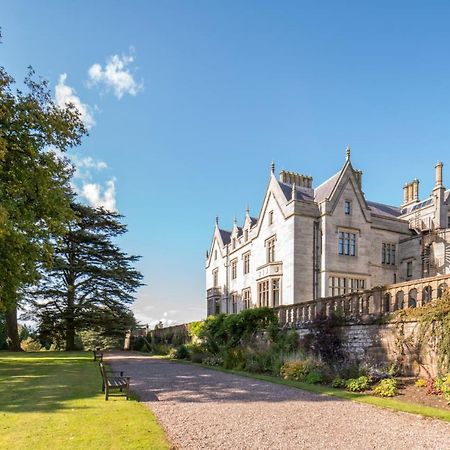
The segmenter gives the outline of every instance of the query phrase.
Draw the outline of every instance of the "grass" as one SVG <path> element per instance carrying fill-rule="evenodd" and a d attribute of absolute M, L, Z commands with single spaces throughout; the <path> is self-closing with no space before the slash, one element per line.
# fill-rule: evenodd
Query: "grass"
<path fill-rule="evenodd" d="M 166 449 L 170 447 L 163 431 L 150 411 L 143 405 L 134 400 L 126 401 L 125 396 L 113 396 L 106 402 L 101 391 L 101 379 L 97 363 L 92 362 L 92 355 L 84 352 L 70 352 L 16 353 L 0 352 L 0 448 L 34 449 L 125 449 Z"/>
<path fill-rule="evenodd" d="M 395 398 L 387 398 L 377 397 L 369 394 L 350 392 L 321 385 L 315 385 L 302 382 L 287 380 L 270 375 L 256 374 L 242 371 L 225 369 L 221 367 L 213 366 L 208 366 L 198 363 L 182 360 L 170 360 L 182 363 L 196 365 L 205 368 L 233 374 L 249 378 L 256 379 L 282 385 L 293 387 L 318 394 L 325 395 L 372 405 L 392 410 L 420 415 L 450 422 L 450 412 L 445 410 L 425 405 L 402 401 Z"/>

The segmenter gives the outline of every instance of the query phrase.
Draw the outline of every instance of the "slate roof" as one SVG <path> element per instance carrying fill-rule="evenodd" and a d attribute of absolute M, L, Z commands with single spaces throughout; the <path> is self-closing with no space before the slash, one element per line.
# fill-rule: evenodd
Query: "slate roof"
<path fill-rule="evenodd" d="M 252 227 L 257 224 L 258 219 L 253 217 L 250 217 L 251 227 Z"/>
<path fill-rule="evenodd" d="M 322 201 L 327 198 L 329 198 L 336 184 L 341 173 L 341 171 L 340 171 L 327 180 L 319 186 L 314 190 L 314 200 L 318 203 Z"/>
<path fill-rule="evenodd" d="M 222 239 L 224 245 L 226 245 L 230 243 L 231 241 L 231 233 L 232 232 L 228 231 L 222 229 L 219 229 L 219 232 Z"/>
<path fill-rule="evenodd" d="M 313 189 L 302 187 L 296 187 L 297 196 L 295 197 L 299 200 L 312 201 L 314 200 L 313 195 Z M 286 200 L 290 200 L 292 196 L 292 186 L 291 184 L 287 184 L 280 181 L 278 181 L 278 183 L 284 194 L 286 198 Z"/>
<path fill-rule="evenodd" d="M 401 211 L 400 208 L 394 206 L 386 205 L 381 203 L 369 201 L 367 201 L 367 204 L 372 212 L 375 214 L 388 217 L 393 217 L 397 218 L 401 215 Z"/>

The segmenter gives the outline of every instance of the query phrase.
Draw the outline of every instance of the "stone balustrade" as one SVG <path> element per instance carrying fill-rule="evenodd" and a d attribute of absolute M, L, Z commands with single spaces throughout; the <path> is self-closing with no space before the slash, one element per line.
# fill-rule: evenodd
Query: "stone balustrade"
<path fill-rule="evenodd" d="M 311 301 L 279 306 L 275 308 L 278 315 L 281 326 L 292 327 L 298 327 L 315 319 L 319 316 L 324 317 L 330 317 L 334 312 L 338 312 L 347 319 L 362 320 L 378 317 L 401 309 L 412 308 L 424 305 L 436 298 L 440 298 L 450 285 L 450 275 L 425 278 L 394 284 L 376 287 L 369 290 L 354 292 L 345 295 L 323 298 Z"/>

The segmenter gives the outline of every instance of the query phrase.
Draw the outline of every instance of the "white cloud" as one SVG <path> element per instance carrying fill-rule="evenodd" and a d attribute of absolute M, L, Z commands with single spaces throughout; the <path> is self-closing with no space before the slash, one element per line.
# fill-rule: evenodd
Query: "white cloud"
<path fill-rule="evenodd" d="M 103 186 L 98 183 L 84 183 L 79 194 L 86 199 L 91 206 L 96 207 L 103 207 L 107 210 L 112 211 L 116 211 L 116 201 L 115 180 L 111 179 L 107 181 L 105 186 Z"/>
<path fill-rule="evenodd" d="M 107 163 L 101 160 L 97 160 L 89 156 L 81 158 L 77 154 L 69 155 L 75 169 L 74 178 L 84 180 L 92 180 L 92 171 L 101 171 L 108 168 Z"/>
<path fill-rule="evenodd" d="M 70 103 L 74 105 L 80 113 L 82 119 L 85 125 L 88 129 L 95 125 L 95 121 L 92 114 L 90 106 L 81 102 L 80 98 L 76 94 L 76 90 L 66 84 L 67 74 L 63 72 L 59 77 L 58 83 L 55 88 L 55 97 L 56 103 L 59 107 L 63 108 Z"/>
<path fill-rule="evenodd" d="M 130 55 L 125 55 L 121 57 L 118 55 L 112 55 L 107 61 L 107 63 L 103 69 L 100 64 L 96 63 L 91 66 L 88 71 L 89 80 L 88 81 L 88 86 L 102 85 L 108 90 L 112 90 L 115 96 L 120 100 L 125 93 L 134 96 L 142 89 L 142 83 L 137 83 L 128 67 L 134 60 L 134 57 Z"/>

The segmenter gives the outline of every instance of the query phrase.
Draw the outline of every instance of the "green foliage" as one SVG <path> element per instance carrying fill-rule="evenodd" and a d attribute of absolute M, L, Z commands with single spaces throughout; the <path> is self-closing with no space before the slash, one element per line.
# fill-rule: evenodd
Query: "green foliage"
<path fill-rule="evenodd" d="M 223 360 L 221 356 L 219 355 L 209 355 L 211 356 L 207 356 L 203 361 L 203 364 L 210 366 L 222 366 L 223 364 Z"/>
<path fill-rule="evenodd" d="M 257 334 L 267 330 L 270 325 L 277 325 L 278 319 L 274 311 L 269 308 L 256 308 L 245 310 L 237 314 L 228 315 L 224 314 L 220 314 L 216 316 L 210 316 L 204 323 L 199 334 L 199 338 L 203 340 L 205 347 L 210 353 L 217 354 L 222 351 L 242 345 L 251 341 L 255 338 Z"/>
<path fill-rule="evenodd" d="M 425 379 L 421 378 L 420 377 L 417 381 L 416 379 L 415 385 L 416 387 L 421 388 L 425 388 L 427 385 L 427 381 Z"/>
<path fill-rule="evenodd" d="M 441 298 L 436 299 L 425 305 L 417 308 L 410 308 L 399 311 L 396 314 L 397 323 L 400 327 L 399 334 L 399 347 L 405 344 L 402 340 L 403 335 L 401 325 L 404 320 L 417 320 L 420 324 L 419 334 L 417 342 L 417 359 L 420 360 L 423 343 L 430 343 L 431 338 L 436 338 L 437 344 L 437 348 L 438 360 L 441 372 L 447 372 L 450 368 L 450 292 L 447 290 Z"/>
<path fill-rule="evenodd" d="M 373 392 L 376 395 L 382 397 L 392 397 L 398 394 L 397 384 L 397 380 L 394 378 L 387 378 L 380 380 L 378 384 L 374 387 Z"/>
<path fill-rule="evenodd" d="M 198 322 L 193 322 L 187 325 L 187 328 L 189 335 L 193 341 L 198 340 L 200 340 L 203 335 L 204 330 L 205 326 L 205 321 L 196 321 Z"/>
<path fill-rule="evenodd" d="M 322 372 L 316 369 L 312 369 L 307 375 L 305 379 L 305 382 L 309 384 L 314 384 L 323 383 L 324 381 L 324 376 Z"/>
<path fill-rule="evenodd" d="M 38 331 L 42 340 L 60 340 L 63 335 L 67 351 L 75 348 L 75 335 L 82 331 L 94 331 L 105 337 L 122 338 L 128 330 L 134 326 L 134 319 L 129 306 L 134 300 L 134 293 L 141 284 L 142 275 L 132 267 L 139 258 L 135 256 L 128 256 L 112 241 L 126 232 L 126 226 L 121 223 L 121 216 L 117 213 L 73 203 L 72 208 L 75 219 L 69 222 L 68 231 L 63 240 L 57 243 L 51 268 L 42 271 L 42 279 L 38 287 L 27 290 L 27 297 L 30 307 L 28 316 L 38 322 Z"/>
<path fill-rule="evenodd" d="M 364 376 L 364 375 L 357 378 L 355 378 L 347 380 L 346 384 L 346 388 L 348 391 L 355 392 L 361 392 L 366 390 L 370 388 L 369 387 L 371 382 L 371 378 L 368 376 Z"/>
<path fill-rule="evenodd" d="M 347 382 L 347 381 L 339 376 L 337 376 L 332 380 L 331 385 L 334 388 L 346 388 Z"/>
<path fill-rule="evenodd" d="M 305 359 L 303 360 L 290 360 L 285 362 L 280 370 L 280 374 L 282 378 L 286 380 L 301 381 L 306 381 L 308 374 L 321 368 L 322 365 L 311 359 Z"/>
<path fill-rule="evenodd" d="M 120 337 L 110 336 L 106 336 L 102 333 L 94 330 L 88 330 L 79 332 L 79 336 L 83 350 L 91 351 L 97 348 L 100 348 L 104 350 L 111 349 L 123 349 L 124 339 Z"/>
<path fill-rule="evenodd" d="M 339 315 L 333 314 L 329 317 L 320 315 L 309 325 L 310 335 L 303 339 L 303 345 L 311 352 L 326 362 L 332 364 L 342 363 L 344 360 L 344 356 L 342 344 L 341 330 L 340 327 L 343 323 L 343 319 Z"/>
<path fill-rule="evenodd" d="M 7 322 L 10 345 L 15 350 L 19 350 L 16 309 L 21 289 L 28 284 L 35 283 L 39 277 L 38 267 L 51 261 L 54 238 L 58 239 L 65 233 L 67 222 L 73 215 L 70 206 L 71 190 L 69 181 L 73 170 L 67 159 L 56 155 L 80 143 L 82 137 L 86 132 L 79 113 L 73 104 L 61 109 L 56 105 L 48 88 L 48 83 L 41 79 L 35 81 L 34 72 L 30 67 L 24 82 L 24 89 L 14 89 L 15 80 L 0 66 L 0 262 L 0 307 L 10 316 Z"/>
<path fill-rule="evenodd" d="M 190 353 L 188 349 L 185 345 L 181 345 L 176 349 L 175 358 L 178 359 L 188 359 L 190 355 Z"/>

